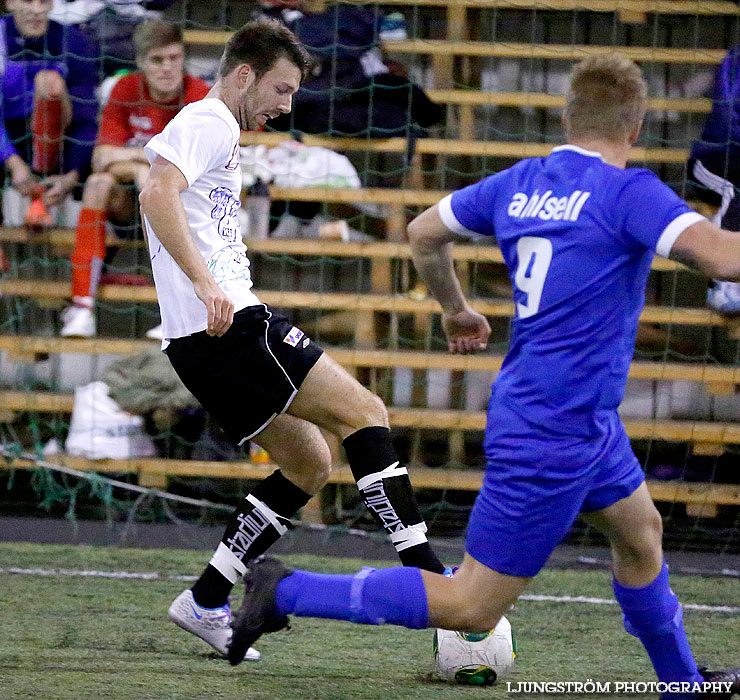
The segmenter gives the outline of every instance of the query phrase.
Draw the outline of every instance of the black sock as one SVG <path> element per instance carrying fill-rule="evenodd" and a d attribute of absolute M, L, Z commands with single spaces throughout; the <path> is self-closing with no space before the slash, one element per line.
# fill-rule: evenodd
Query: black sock
<path fill-rule="evenodd" d="M 195 602 L 199 605 L 206 608 L 213 608 L 220 607 L 226 603 L 233 584 L 219 571 L 209 563 L 206 568 L 191 589 Z"/>
<path fill-rule="evenodd" d="M 287 529 L 285 522 L 307 503 L 311 496 L 283 476 L 280 470 L 276 470 L 256 486 L 234 512 L 230 518 L 216 554 L 191 589 L 196 603 L 207 608 L 220 607 L 227 602 L 229 592 L 240 575 L 247 561 L 264 553 Z M 223 562 L 227 560 L 223 565 L 213 564 L 218 560 Z M 281 518 L 273 523 L 274 517 L 271 513 Z"/>
<path fill-rule="evenodd" d="M 391 442 L 389 429 L 380 426 L 362 428 L 346 438 L 343 443 L 353 475 L 358 484 L 364 503 L 389 535 L 404 566 L 413 566 L 436 573 L 443 573 L 445 568 L 431 548 L 424 534 L 426 527 L 414 497 L 412 486 L 405 468 L 401 467 Z M 384 471 L 388 474 L 377 478 L 369 477 Z M 409 546 L 409 541 L 415 542 Z"/>
<path fill-rule="evenodd" d="M 443 574 L 445 571 L 445 567 L 432 549 L 428 541 L 407 548 L 397 553 L 404 567 L 415 567 L 435 573 Z"/>

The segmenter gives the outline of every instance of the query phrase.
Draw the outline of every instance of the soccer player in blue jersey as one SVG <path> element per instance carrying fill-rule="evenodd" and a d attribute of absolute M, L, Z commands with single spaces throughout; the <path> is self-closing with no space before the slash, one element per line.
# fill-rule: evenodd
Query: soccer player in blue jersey
<path fill-rule="evenodd" d="M 490 630 L 538 572 L 579 515 L 610 538 L 613 557 L 613 587 L 628 632 L 641 640 L 662 683 L 688 683 L 692 691 L 706 679 L 727 682 L 730 694 L 740 692 L 740 671 L 702 672 L 697 667 L 684 630 L 681 607 L 669 584 L 661 545 L 662 524 L 617 411 L 624 391 L 648 274 L 654 253 L 696 265 L 706 274 L 725 279 L 740 279 L 740 237 L 708 223 L 647 169 L 626 169 L 629 151 L 639 134 L 646 106 L 646 85 L 638 66 L 622 56 L 614 55 L 586 59 L 575 68 L 564 119 L 568 144 L 555 148 L 549 157 L 528 159 L 445 198 L 411 222 L 409 233 L 416 268 L 443 308 L 442 321 L 451 352 L 476 352 L 485 348 L 491 330 L 485 318 L 469 307 L 455 274 L 450 250 L 453 240 L 475 234 L 495 236 L 510 273 L 516 306 L 509 352 L 493 386 L 485 435 L 486 473 L 468 525 L 465 559 L 453 579 L 410 568 L 365 570 L 354 576 L 328 576 L 286 569 L 274 559 L 255 563 L 246 578 L 247 593 L 234 625 L 234 659 L 262 633 L 282 627 L 288 614 L 344 619 L 367 624 L 391 623 L 419 629 L 428 626 L 475 631 Z"/>

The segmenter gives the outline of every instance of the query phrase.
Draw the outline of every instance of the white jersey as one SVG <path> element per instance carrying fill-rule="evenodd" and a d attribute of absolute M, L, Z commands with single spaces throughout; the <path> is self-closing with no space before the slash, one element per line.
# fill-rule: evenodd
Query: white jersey
<path fill-rule="evenodd" d="M 188 188 L 181 193 L 181 199 L 194 241 L 218 285 L 234 301 L 235 311 L 260 303 L 253 291 L 247 249 L 242 239 L 238 217 L 242 179 L 239 161 L 239 125 L 226 106 L 220 99 L 207 98 L 188 105 L 158 134 L 147 143 L 144 150 L 151 165 L 159 154 L 175 165 L 187 180 Z M 207 312 L 205 306 L 197 297 L 191 282 L 158 239 L 147 220 L 143 217 L 149 245 L 153 274 L 158 297 L 165 339 L 180 337 L 207 330 Z"/>

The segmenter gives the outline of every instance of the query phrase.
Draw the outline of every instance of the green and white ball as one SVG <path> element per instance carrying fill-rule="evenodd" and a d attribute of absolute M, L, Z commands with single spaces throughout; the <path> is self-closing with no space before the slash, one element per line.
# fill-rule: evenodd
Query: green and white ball
<path fill-rule="evenodd" d="M 516 643 L 507 617 L 502 617 L 495 629 L 485 633 L 467 633 L 446 630 L 439 628 L 434 631 L 434 669 L 437 674 L 450 681 L 471 685 L 491 685 L 505 676 L 511 671 L 516 655 Z"/>

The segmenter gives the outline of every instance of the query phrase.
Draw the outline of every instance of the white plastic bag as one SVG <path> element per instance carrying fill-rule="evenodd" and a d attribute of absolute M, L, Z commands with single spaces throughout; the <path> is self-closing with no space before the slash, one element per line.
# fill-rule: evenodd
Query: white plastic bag
<path fill-rule="evenodd" d="M 138 457 L 152 457 L 155 453 L 155 447 L 151 439 L 143 430 L 143 418 L 123 411 L 115 401 L 108 395 L 108 385 L 100 380 L 76 389 L 70 428 L 65 445 L 66 454 L 94 459 L 124 459 Z"/>
<path fill-rule="evenodd" d="M 249 188 L 258 178 L 265 182 L 284 187 L 297 187 L 361 188 L 361 182 L 356 170 L 347 157 L 326 148 L 314 146 L 308 146 L 296 141 L 287 141 L 269 150 L 263 145 L 242 147 L 240 157 L 244 185 Z"/>

